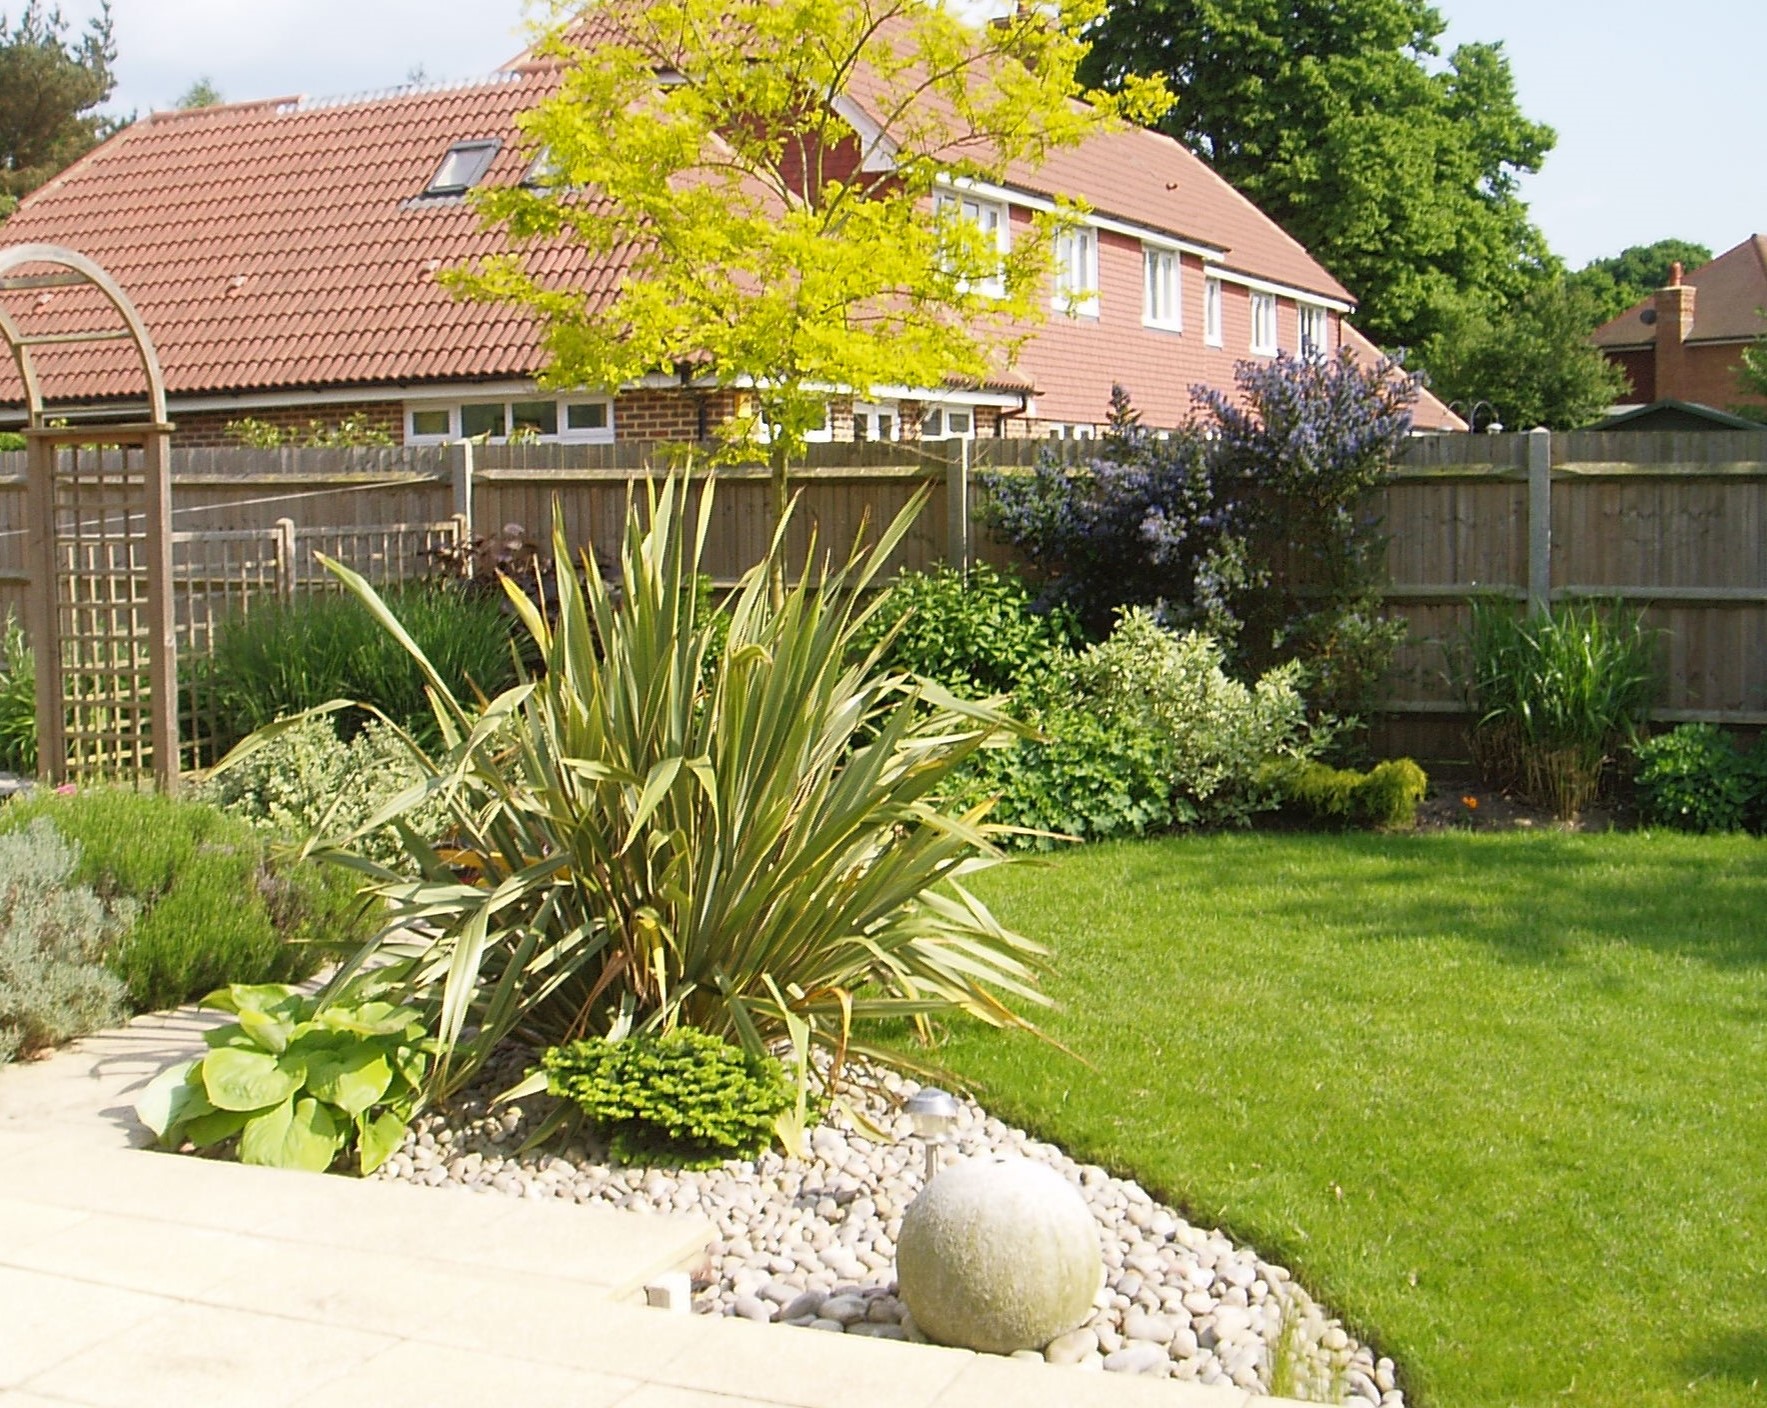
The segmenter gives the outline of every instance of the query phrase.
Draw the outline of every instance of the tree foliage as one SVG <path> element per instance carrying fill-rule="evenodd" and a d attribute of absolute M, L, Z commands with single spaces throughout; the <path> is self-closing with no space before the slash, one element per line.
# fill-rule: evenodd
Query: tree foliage
<path fill-rule="evenodd" d="M 1758 402 L 1767 401 L 1767 337 L 1763 337 L 1743 350 L 1737 372 L 1738 383 L 1745 396 Z M 1744 413 L 1760 418 L 1761 406 L 1758 404 L 1741 408 Z"/>
<path fill-rule="evenodd" d="M 478 298 L 515 301 L 539 316 L 547 331 L 550 385 L 614 386 L 686 368 L 753 392 L 751 427 L 766 424 L 781 455 L 821 423 L 829 390 L 903 384 L 934 387 L 991 370 L 990 355 L 1044 305 L 1053 219 L 1002 254 L 993 237 L 934 196 L 950 179 L 1000 180 L 1010 165 L 1080 141 L 1113 119 L 1158 109 L 1157 85 L 1132 86 L 1089 107 L 1076 104 L 1083 29 L 1096 19 L 1103 0 L 1071 0 L 977 27 L 929 0 L 866 0 L 848 6 L 805 0 L 610 0 L 594 10 L 592 41 L 555 30 L 539 47 L 568 65 L 561 89 L 522 120 L 547 174 L 538 184 L 485 192 L 480 209 L 507 231 L 519 252 L 455 276 L 455 286 Z M 628 267 L 616 300 L 560 283 L 520 257 L 523 245 L 557 236 Z M 875 117 L 878 131 L 859 134 L 855 107 Z"/>
<path fill-rule="evenodd" d="M 220 105 L 225 101 L 221 92 L 209 76 L 205 75 L 196 79 L 184 93 L 175 101 L 174 106 L 177 110 L 188 110 L 205 108 Z"/>
<path fill-rule="evenodd" d="M 1571 287 L 1590 298 L 1592 322 L 1589 330 L 1608 322 L 1669 283 L 1673 264 L 1678 263 L 1690 271 L 1712 260 L 1712 251 L 1704 245 L 1677 239 L 1666 239 L 1629 247 L 1616 256 L 1594 260 L 1567 277 Z"/>
<path fill-rule="evenodd" d="M 108 1 L 80 34 L 73 37 L 59 7 L 45 9 L 40 0 L 27 0 L 24 10 L 9 28 L 6 14 L 0 11 L 0 219 L 11 212 L 18 200 L 87 152 L 112 131 L 114 124 L 96 111 L 115 89 L 112 67 L 116 56 Z"/>
<path fill-rule="evenodd" d="M 1539 284 L 1511 304 L 1494 310 L 1473 306 L 1456 313 L 1424 352 L 1433 390 L 1444 399 L 1469 406 L 1482 400 L 1492 406 L 1495 420 L 1512 429 L 1574 429 L 1600 418 L 1626 391 L 1625 377 L 1587 338 L 1600 321 L 1594 295 L 1581 283 L 1563 279 Z"/>
<path fill-rule="evenodd" d="M 1441 327 L 1446 311 L 1467 295 L 1499 304 L 1519 296 L 1554 261 L 1517 192 L 1518 176 L 1537 171 L 1556 139 L 1553 131 L 1521 114 L 1507 57 L 1500 44 L 1463 44 L 1441 61 L 1442 16 L 1421 0 L 1116 0 L 1098 31 L 1083 74 L 1107 86 L 1140 74 L 1163 77 L 1177 99 L 1162 124 L 1312 251 L 1357 296 L 1361 326 L 1381 345 L 1418 347 Z"/>

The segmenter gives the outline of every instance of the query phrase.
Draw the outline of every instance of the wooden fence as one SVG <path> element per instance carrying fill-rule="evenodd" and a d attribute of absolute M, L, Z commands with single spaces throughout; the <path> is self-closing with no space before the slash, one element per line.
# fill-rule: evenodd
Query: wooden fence
<path fill-rule="evenodd" d="M 1464 709 L 1451 680 L 1449 657 L 1476 594 L 1496 592 L 1526 604 L 1585 598 L 1624 599 L 1662 630 L 1665 691 L 1659 717 L 1767 727 L 1767 433 L 1533 433 L 1528 435 L 1427 437 L 1416 440 L 1375 506 L 1389 539 L 1387 602 L 1411 627 L 1376 744 L 1435 762 L 1463 756 Z M 629 495 L 661 454 L 656 446 L 622 444 L 604 447 L 555 445 L 350 451 L 184 450 L 172 454 L 180 644 L 205 650 L 215 621 L 259 597 L 324 586 L 312 550 L 324 550 L 383 582 L 425 570 L 432 549 L 514 523 L 544 533 L 556 500 L 571 544 L 612 556 Z M 973 471 L 1028 464 L 1051 446 L 1030 440 L 813 446 L 794 481 L 802 496 L 790 543 L 799 561 L 814 537 L 822 551 L 843 551 L 866 522 L 873 533 L 920 491 L 928 503 L 892 566 L 922 569 L 942 560 L 1007 559 L 975 523 Z M 729 582 L 761 556 L 771 532 L 766 469 L 721 467 L 709 569 Z M 23 606 L 23 456 L 0 454 L 0 614 Z M 1071 458 L 1088 448 L 1071 442 L 1057 447 Z"/>

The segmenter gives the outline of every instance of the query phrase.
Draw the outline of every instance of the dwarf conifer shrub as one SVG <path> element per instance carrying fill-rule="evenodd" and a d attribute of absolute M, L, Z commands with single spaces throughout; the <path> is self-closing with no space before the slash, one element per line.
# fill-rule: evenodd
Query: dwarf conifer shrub
<path fill-rule="evenodd" d="M 782 1065 L 770 1056 L 752 1053 L 712 1035 L 685 1027 L 664 1033 L 636 1033 L 620 1041 L 588 1040 L 549 1049 L 541 1057 L 549 1091 L 574 1103 L 610 1138 L 610 1153 L 626 1164 L 662 1163 L 691 1168 L 711 1167 L 727 1159 L 753 1159 L 771 1146 L 779 1119 L 794 1103 Z"/>
<path fill-rule="evenodd" d="M 1411 758 L 1383 761 L 1367 771 L 1336 769 L 1318 762 L 1280 764 L 1268 774 L 1289 809 L 1308 820 L 1330 826 L 1347 826 L 1381 830 L 1406 830 L 1415 827 L 1417 808 L 1429 788 L 1426 774 Z"/>
<path fill-rule="evenodd" d="M 123 985 L 103 966 L 103 954 L 130 925 L 128 909 L 109 910 L 89 888 L 74 882 L 79 852 L 41 818 L 27 828 L 0 836 L 0 1064 L 116 1023 L 124 1016 Z"/>

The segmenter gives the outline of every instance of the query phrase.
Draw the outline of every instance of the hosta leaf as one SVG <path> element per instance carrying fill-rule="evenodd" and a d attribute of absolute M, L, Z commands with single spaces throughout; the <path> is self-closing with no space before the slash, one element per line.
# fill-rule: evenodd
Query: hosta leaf
<path fill-rule="evenodd" d="M 246 1033 L 240 1023 L 235 1022 L 203 1032 L 204 1043 L 212 1048 L 232 1046 L 247 1049 L 259 1049 Z"/>
<path fill-rule="evenodd" d="M 345 1143 L 346 1129 L 322 1103 L 308 1097 L 298 1100 L 288 1099 L 247 1119 L 240 1136 L 240 1161 L 247 1164 L 321 1172 L 328 1168 Z"/>
<path fill-rule="evenodd" d="M 252 1117 L 249 1112 L 229 1111 L 216 1111 L 211 1109 L 208 1113 L 192 1119 L 183 1127 L 182 1136 L 200 1149 L 219 1143 L 238 1134 Z"/>
<path fill-rule="evenodd" d="M 248 1010 L 279 1017 L 293 1017 L 304 999 L 297 989 L 279 984 L 235 984 L 211 993 L 202 1000 L 202 1006 L 238 1014 Z"/>
<path fill-rule="evenodd" d="M 238 1014 L 240 1028 L 259 1046 L 273 1053 L 280 1054 L 286 1050 L 294 1030 L 293 1022 L 247 1007 L 241 1007 Z"/>
<path fill-rule="evenodd" d="M 210 1052 L 202 1062 L 202 1079 L 208 1098 L 217 1109 L 241 1111 L 257 1111 L 289 1099 L 303 1085 L 304 1071 L 295 1062 L 292 1069 L 279 1063 L 276 1057 L 266 1052 L 224 1047 Z"/>
<path fill-rule="evenodd" d="M 364 1175 L 371 1174 L 383 1164 L 402 1144 L 406 1129 L 406 1119 L 403 1114 L 388 1109 L 370 1121 L 364 1116 L 359 1116 L 356 1122 L 359 1138 L 360 1169 Z"/>
<path fill-rule="evenodd" d="M 385 1096 L 393 1078 L 393 1069 L 384 1051 L 365 1044 L 358 1044 L 350 1048 L 316 1052 L 307 1059 L 307 1088 L 319 1099 L 338 1106 L 353 1117 L 362 1114 Z"/>
<path fill-rule="evenodd" d="M 213 1109 L 200 1084 L 193 1084 L 190 1078 L 198 1063 L 193 1060 L 166 1068 L 146 1086 L 135 1106 L 136 1112 L 142 1123 L 162 1141 L 182 1122 Z"/>

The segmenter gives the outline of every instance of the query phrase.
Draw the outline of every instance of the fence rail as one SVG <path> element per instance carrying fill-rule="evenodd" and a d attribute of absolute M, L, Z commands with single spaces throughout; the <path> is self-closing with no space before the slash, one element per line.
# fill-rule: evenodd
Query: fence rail
<path fill-rule="evenodd" d="M 1449 656 L 1476 594 L 1493 593 L 1530 605 L 1585 598 L 1629 601 L 1662 631 L 1665 692 L 1659 717 L 1767 727 L 1767 432 L 1534 434 L 1417 439 L 1375 505 L 1388 536 L 1386 606 L 1411 626 L 1393 678 L 1379 745 L 1434 760 L 1461 755 L 1462 705 L 1451 682 Z M 336 450 L 174 450 L 172 464 L 179 637 L 184 649 L 206 650 L 216 621 L 264 596 L 327 588 L 315 549 L 385 582 L 421 570 L 433 548 L 515 523 L 544 533 L 556 502 L 570 543 L 610 554 L 618 542 L 628 497 L 667 455 L 659 446 L 619 444 Z M 977 525 L 976 470 L 1027 465 L 1052 448 L 1072 460 L 1090 446 L 1007 440 L 918 444 L 813 445 L 793 479 L 801 503 L 788 544 L 794 556 L 844 550 L 861 532 L 874 533 L 919 493 L 926 505 L 892 566 L 922 569 L 943 560 L 1010 559 Z M 719 495 L 707 563 L 716 578 L 731 581 L 762 555 L 771 534 L 766 466 L 705 466 L 693 472 L 716 474 Z M 0 613 L 24 605 L 23 455 L 0 454 Z"/>

